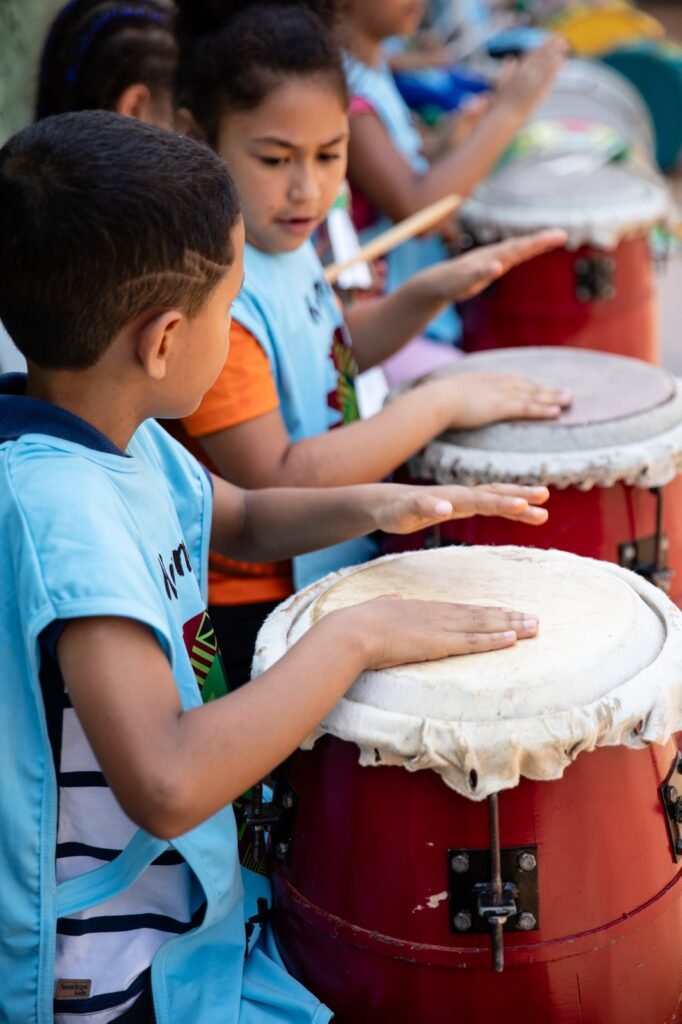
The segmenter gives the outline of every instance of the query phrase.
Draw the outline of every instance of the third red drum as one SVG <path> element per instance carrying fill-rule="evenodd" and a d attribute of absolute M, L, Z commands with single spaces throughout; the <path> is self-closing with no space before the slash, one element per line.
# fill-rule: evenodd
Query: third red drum
<path fill-rule="evenodd" d="M 471 431 L 452 431 L 437 439 L 409 464 L 412 475 L 422 481 L 473 485 L 503 482 L 547 485 L 550 489 L 549 522 L 541 527 L 481 517 L 449 523 L 441 531 L 445 541 L 484 544 L 509 543 L 564 550 L 619 564 L 643 574 L 676 599 L 682 598 L 682 515 L 682 393 L 677 380 L 668 372 L 635 359 L 576 349 L 539 347 L 481 353 L 461 359 L 450 372 L 496 372 L 516 374 L 572 391 L 574 404 L 555 421 L 518 421 L 501 423 Z"/>
<path fill-rule="evenodd" d="M 661 361 L 655 273 L 648 237 L 650 228 L 669 214 L 669 198 L 666 187 L 642 159 L 628 158 L 628 144 L 607 126 L 567 121 L 533 123 L 516 145 L 517 152 L 479 188 L 462 209 L 460 219 L 465 230 L 480 244 L 542 228 L 564 228 L 568 235 L 567 245 L 514 269 L 479 296 L 462 305 L 463 345 L 468 352 L 505 346 L 567 345 L 633 356 L 654 363 Z"/>

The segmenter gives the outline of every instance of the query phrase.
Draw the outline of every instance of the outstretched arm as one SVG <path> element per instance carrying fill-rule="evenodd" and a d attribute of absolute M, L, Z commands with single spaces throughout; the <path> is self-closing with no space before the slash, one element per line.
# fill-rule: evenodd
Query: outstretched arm
<path fill-rule="evenodd" d="M 541 254 L 564 245 L 567 234 L 561 230 L 547 230 L 478 248 L 462 256 L 436 264 L 416 274 L 399 289 L 381 298 L 356 303 L 345 311 L 353 342 L 353 350 L 361 370 L 381 363 L 423 330 L 432 318 L 449 305 L 471 299 L 513 268 Z"/>
<path fill-rule="evenodd" d="M 417 174 L 394 144 L 380 119 L 372 112 L 362 113 L 352 118 L 349 147 L 349 170 L 352 181 L 372 203 L 394 221 L 400 220 L 453 192 L 466 196 L 489 173 L 515 135 L 548 92 L 561 65 L 566 48 L 565 41 L 553 37 L 525 58 L 507 74 L 500 84 L 500 95 L 463 143 L 433 163 L 425 174 Z"/>
<path fill-rule="evenodd" d="M 547 520 L 547 511 L 540 507 L 549 497 L 547 488 L 498 485 L 475 487 L 422 487 L 391 484 L 375 484 L 341 488 L 307 489 L 273 489 L 257 491 L 242 491 L 215 477 L 214 510 L 211 546 L 216 552 L 244 561 L 275 561 L 322 548 L 378 530 L 396 533 L 409 533 L 449 520 L 477 515 L 498 516 L 539 526 Z"/>

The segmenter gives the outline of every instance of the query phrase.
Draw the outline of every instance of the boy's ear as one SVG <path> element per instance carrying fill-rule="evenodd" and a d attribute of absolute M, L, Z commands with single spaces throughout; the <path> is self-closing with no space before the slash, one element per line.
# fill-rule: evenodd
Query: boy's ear
<path fill-rule="evenodd" d="M 184 315 L 176 310 L 170 310 L 156 316 L 137 328 L 135 342 L 135 353 L 148 377 L 156 381 L 161 381 L 166 377 L 170 363 L 173 359 L 182 325 L 185 319 Z"/>
<path fill-rule="evenodd" d="M 127 87 L 120 95 L 115 104 L 115 112 L 127 116 L 149 123 L 153 123 L 153 106 L 151 93 L 148 87 L 142 83 L 134 83 Z"/>

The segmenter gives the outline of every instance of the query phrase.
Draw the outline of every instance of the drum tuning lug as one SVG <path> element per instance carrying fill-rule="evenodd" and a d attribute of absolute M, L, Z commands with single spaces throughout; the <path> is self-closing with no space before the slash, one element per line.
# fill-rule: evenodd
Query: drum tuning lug
<path fill-rule="evenodd" d="M 539 859 L 537 847 L 530 845 L 519 847 L 500 847 L 500 892 L 495 894 L 491 881 L 491 853 L 490 849 L 448 849 L 448 883 L 451 930 L 455 933 L 462 932 L 460 914 L 465 910 L 471 919 L 471 926 L 465 930 L 481 935 L 501 923 L 506 933 L 525 929 L 519 926 L 520 914 L 516 908 L 523 907 L 523 913 L 530 913 L 535 921 L 534 929 L 539 927 Z M 525 930 L 530 930 L 527 922 Z"/>
<path fill-rule="evenodd" d="M 682 774 L 682 752 L 678 752 L 665 779 L 659 789 L 669 841 L 671 845 L 674 863 L 678 863 L 682 856 L 682 798 L 678 789 L 673 783 L 674 776 Z"/>
<path fill-rule="evenodd" d="M 282 862 L 288 860 L 291 847 L 296 809 L 296 793 L 285 783 L 277 782 L 272 800 L 268 801 L 263 799 L 263 784 L 252 787 L 250 800 L 239 809 L 239 817 L 245 824 L 244 838 L 240 843 L 240 860 L 242 865 L 255 871 L 262 871 L 266 853 L 266 835 L 272 835 L 272 850 L 275 857 Z"/>
<path fill-rule="evenodd" d="M 678 804 L 680 798 L 677 788 L 673 785 L 666 785 L 663 790 L 665 799 L 670 806 L 674 806 Z"/>
<path fill-rule="evenodd" d="M 616 296 L 615 277 L 616 268 L 615 261 L 607 256 L 594 255 L 578 259 L 575 264 L 576 282 L 575 294 L 578 300 L 584 303 L 611 300 Z"/>

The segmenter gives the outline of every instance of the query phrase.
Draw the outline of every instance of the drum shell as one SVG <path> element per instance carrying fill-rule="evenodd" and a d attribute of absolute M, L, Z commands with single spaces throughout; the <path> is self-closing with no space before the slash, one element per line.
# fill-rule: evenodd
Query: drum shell
<path fill-rule="evenodd" d="M 558 549 L 608 562 L 621 563 L 620 547 L 653 536 L 656 531 L 656 500 L 647 489 L 627 486 L 621 482 L 610 488 L 595 487 L 586 492 L 574 487 L 564 489 L 550 488 L 549 519 L 545 525 L 537 527 L 500 519 L 481 517 L 452 521 L 440 528 L 442 542 L 476 544 L 515 544 L 545 549 Z M 667 540 L 668 565 L 673 572 L 670 595 L 679 604 L 682 599 L 682 521 L 678 512 L 682 505 L 682 477 L 678 477 L 663 489 L 663 532 Z"/>
<path fill-rule="evenodd" d="M 510 271 L 481 294 L 461 306 L 464 351 L 472 352 L 503 347 L 549 345 L 567 345 L 635 357 L 654 364 L 661 363 L 656 281 L 647 236 L 642 236 L 623 240 L 614 250 L 603 250 L 593 246 L 583 246 L 575 252 L 563 249 L 544 254 Z M 605 267 L 607 276 L 612 275 L 613 294 L 586 300 L 579 297 L 580 267 L 595 261 Z"/>
<path fill-rule="evenodd" d="M 488 1024 L 495 1019 L 510 1024 L 658 1024 L 673 1021 L 682 991 L 682 873 L 673 859 L 657 789 L 673 762 L 673 744 L 639 751 L 610 747 L 579 756 L 560 781 L 539 783 L 525 780 L 499 797 L 502 848 L 537 845 L 540 900 L 540 930 L 505 934 L 505 972 L 495 976 L 490 965 L 490 940 L 486 934 L 456 935 L 449 928 L 447 849 L 480 849 L 488 846 L 487 809 L 450 791 L 434 773 L 389 767 L 361 768 L 354 745 L 327 736 L 310 752 L 297 752 L 287 766 L 288 779 L 299 797 L 290 865 L 274 865 L 275 921 L 279 943 L 286 965 L 335 1011 L 338 1024 L 367 1024 L 371 1021 Z"/>

